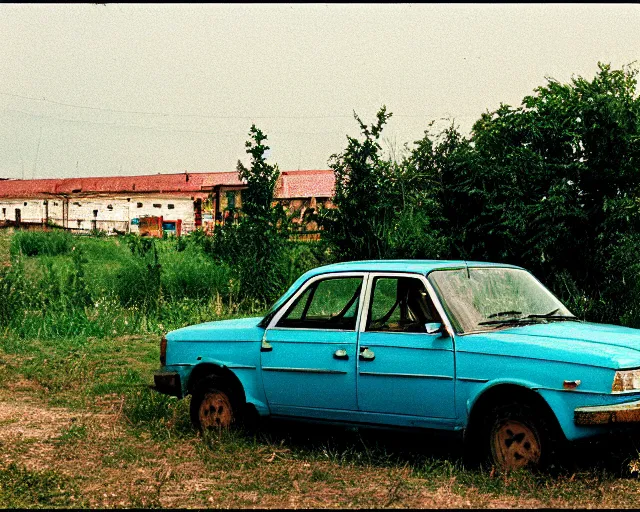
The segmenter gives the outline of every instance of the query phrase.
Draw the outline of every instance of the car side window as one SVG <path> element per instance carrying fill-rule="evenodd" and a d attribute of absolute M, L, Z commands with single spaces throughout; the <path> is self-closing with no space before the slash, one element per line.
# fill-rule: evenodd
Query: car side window
<path fill-rule="evenodd" d="M 409 277 L 376 277 L 373 282 L 372 295 L 366 328 L 367 331 L 397 332 L 426 332 L 425 323 L 440 322 L 439 316 L 424 285 L 420 279 Z"/>
<path fill-rule="evenodd" d="M 277 323 L 276 327 L 285 327 L 323 329 L 355 330 L 360 294 L 362 286 L 363 277 L 346 277 L 344 278 L 330 278 L 314 282 L 298 297 L 285 314 Z"/>

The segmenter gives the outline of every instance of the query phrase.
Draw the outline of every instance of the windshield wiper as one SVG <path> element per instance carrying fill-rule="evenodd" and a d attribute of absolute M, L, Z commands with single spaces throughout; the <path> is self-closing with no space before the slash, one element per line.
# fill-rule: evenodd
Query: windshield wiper
<path fill-rule="evenodd" d="M 571 316 L 551 314 L 530 314 L 523 318 L 529 318 L 533 319 L 538 318 L 544 319 L 563 320 L 581 322 L 579 318 L 575 316 Z"/>
<path fill-rule="evenodd" d="M 492 315 L 487 316 L 487 318 L 493 318 L 498 316 L 513 315 L 518 315 L 523 313 L 520 311 L 501 311 L 503 312 L 499 312 L 491 314 Z"/>
<path fill-rule="evenodd" d="M 511 324 L 519 324 L 534 323 L 536 318 L 518 317 L 516 318 L 511 318 L 496 320 L 491 320 L 479 322 L 477 325 L 488 325 Z"/>
<path fill-rule="evenodd" d="M 480 322 L 476 325 L 490 325 L 511 324 L 518 325 L 531 323 L 535 323 L 537 319 L 564 320 L 568 321 L 583 322 L 575 316 L 569 316 L 546 314 L 531 314 L 523 317 L 510 318 L 495 320 L 491 320 Z"/>

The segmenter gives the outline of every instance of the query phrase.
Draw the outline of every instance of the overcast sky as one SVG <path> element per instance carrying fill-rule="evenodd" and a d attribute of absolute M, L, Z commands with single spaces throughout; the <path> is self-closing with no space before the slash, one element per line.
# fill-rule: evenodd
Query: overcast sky
<path fill-rule="evenodd" d="M 573 74 L 593 78 L 599 60 L 618 68 L 640 58 L 640 5 L 607 5 L 375 4 L 175 5 L 163 4 L 53 5 L 0 4 L 0 177 L 36 178 L 234 170 L 238 159 L 247 160 L 244 144 L 253 121 L 266 133 L 272 150 L 268 160 L 278 163 L 281 170 L 326 169 L 329 156 L 344 149 L 347 135 L 358 135 L 353 110 L 369 123 L 383 103 L 394 114 L 383 134 L 389 146 L 399 148 L 420 138 L 431 119 L 452 118 L 465 133 L 483 111 L 496 109 L 502 102 L 516 106 L 549 76 L 566 83 Z"/>

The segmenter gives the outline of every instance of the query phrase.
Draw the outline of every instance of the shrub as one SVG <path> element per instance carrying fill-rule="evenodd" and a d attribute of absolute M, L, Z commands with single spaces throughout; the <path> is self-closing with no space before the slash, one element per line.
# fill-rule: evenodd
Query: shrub
<path fill-rule="evenodd" d="M 121 304 L 126 307 L 136 306 L 145 312 L 155 309 L 160 295 L 160 280 L 157 272 L 150 263 L 140 259 L 133 259 L 130 263 L 122 267 L 116 272 L 114 282 L 114 291 Z"/>
<path fill-rule="evenodd" d="M 25 307 L 29 296 L 22 263 L 19 258 L 14 258 L 10 267 L 0 268 L 0 327 L 8 327 L 12 321 L 20 315 Z"/>
<path fill-rule="evenodd" d="M 196 248 L 192 247 L 183 251 L 164 254 L 162 258 L 163 269 L 161 280 L 163 295 L 167 300 L 179 300 L 184 298 L 201 299 L 210 299 L 219 294 L 223 297 L 227 297 L 229 293 L 229 282 L 231 275 L 230 267 L 224 262 L 216 263 Z"/>
<path fill-rule="evenodd" d="M 56 230 L 52 231 L 17 231 L 13 236 L 10 247 L 11 254 L 14 255 L 21 253 L 26 256 L 48 255 L 52 256 L 64 254 L 68 254 L 72 248 L 74 240 L 72 235 L 65 231 Z"/>

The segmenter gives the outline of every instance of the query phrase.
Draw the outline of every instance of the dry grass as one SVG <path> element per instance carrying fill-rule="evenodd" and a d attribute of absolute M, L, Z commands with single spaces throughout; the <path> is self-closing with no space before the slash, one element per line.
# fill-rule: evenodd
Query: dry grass
<path fill-rule="evenodd" d="M 168 445 L 154 440 L 143 432 L 131 432 L 118 410 L 107 403 L 103 412 L 81 412 L 46 405 L 37 396 L 37 387 L 24 382 L 0 393 L 0 435 L 3 450 L 0 459 L 5 467 L 12 462 L 33 471 L 51 470 L 76 482 L 79 494 L 74 501 L 92 508 L 138 507 L 189 508 L 225 507 L 240 508 L 360 508 L 364 507 L 441 508 L 633 507 L 637 506 L 640 487 L 636 480 L 622 479 L 601 485 L 598 493 L 601 499 L 582 495 L 550 499 L 490 494 L 472 486 L 462 490 L 455 475 L 436 482 L 418 475 L 410 467 L 367 465 L 294 457 L 290 449 L 267 443 L 256 446 L 234 445 L 234 439 L 203 439 L 195 435 Z M 222 446 L 226 441 L 235 446 L 230 452 Z"/>
<path fill-rule="evenodd" d="M 19 346 L 0 342 L 0 505 L 24 507 L 50 506 L 108 508 L 492 508 L 616 508 L 640 506 L 640 482 L 619 463 L 607 463 L 613 470 L 595 469 L 605 461 L 589 460 L 573 473 L 554 476 L 524 473 L 501 476 L 462 468 L 456 442 L 427 436 L 370 433 L 336 428 L 315 428 L 287 422 L 266 423 L 256 436 L 235 433 L 202 438 L 189 428 L 185 401 L 158 401 L 144 386 L 150 382 L 157 355 L 157 340 L 140 336 L 92 342 L 87 340 L 82 352 L 69 359 L 66 342 L 56 341 L 56 346 L 35 342 Z M 587 451 L 597 458 L 606 457 L 607 445 Z M 12 493 L 3 502 L 3 478 Z M 35 498 L 30 489 L 39 481 L 44 482 Z"/>

